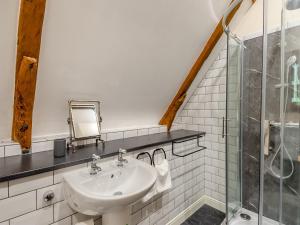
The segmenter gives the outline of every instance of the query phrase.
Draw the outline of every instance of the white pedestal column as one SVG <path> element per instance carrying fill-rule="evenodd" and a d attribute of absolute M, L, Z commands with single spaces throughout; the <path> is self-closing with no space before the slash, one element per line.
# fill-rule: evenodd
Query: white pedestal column
<path fill-rule="evenodd" d="M 102 225 L 131 225 L 130 220 L 130 212 L 129 207 L 127 207 L 120 209 L 120 210 L 107 213 L 103 214 L 102 217 Z"/>

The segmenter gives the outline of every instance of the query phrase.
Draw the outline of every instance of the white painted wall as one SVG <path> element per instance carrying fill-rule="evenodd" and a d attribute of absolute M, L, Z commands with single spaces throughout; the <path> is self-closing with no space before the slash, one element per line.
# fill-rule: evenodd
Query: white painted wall
<path fill-rule="evenodd" d="M 71 98 L 76 99 L 100 99 L 103 103 L 103 128 L 107 130 L 132 127 L 140 127 L 157 124 L 185 76 L 197 57 L 214 28 L 224 9 L 230 1 L 206 0 L 126 0 L 52 0 L 47 2 L 47 8 L 45 18 L 35 105 L 33 120 L 33 135 L 37 136 L 67 132 L 67 100 Z M 17 24 L 18 16 L 18 0 L 0 0 L 0 99 L 1 103 L 0 112 L 0 140 L 10 136 L 12 115 Z"/>
<path fill-rule="evenodd" d="M 249 10 L 238 25 L 233 29 L 233 33 L 235 33 L 243 39 L 248 39 L 260 35 L 262 35 L 263 31 L 263 6 L 264 0 L 259 0 L 256 1 L 256 2 Z M 282 0 L 265 0 L 268 4 L 267 9 L 267 20 L 268 32 L 273 32 L 276 30 L 280 30 L 281 22 Z M 300 9 L 296 10 L 286 10 L 286 22 L 285 27 L 295 26 L 300 24 Z"/>

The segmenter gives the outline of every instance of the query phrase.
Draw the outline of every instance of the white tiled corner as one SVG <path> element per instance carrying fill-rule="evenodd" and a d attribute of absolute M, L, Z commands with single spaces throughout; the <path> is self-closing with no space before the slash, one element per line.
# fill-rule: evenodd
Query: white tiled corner
<path fill-rule="evenodd" d="M 75 213 L 75 211 L 69 207 L 68 203 L 66 202 L 68 201 L 63 201 L 61 202 L 55 203 L 54 206 L 54 222 L 58 221 L 69 216 L 70 216 Z"/>
<path fill-rule="evenodd" d="M 8 182 L 1 182 L 0 185 L 0 200 L 8 197 Z"/>
<path fill-rule="evenodd" d="M 48 186 L 53 184 L 53 173 L 52 171 L 50 172 L 44 173 L 36 175 L 9 181 L 9 195 L 12 196 L 27 192 L 29 191 L 38 189 L 43 187 Z"/>
<path fill-rule="evenodd" d="M 180 113 L 179 112 L 175 119 L 176 123 L 172 128 L 181 124 L 185 125 L 186 129 L 205 131 L 206 135 L 200 145 L 206 146 L 205 155 L 205 178 L 197 178 L 205 180 L 203 183 L 205 192 L 208 195 L 219 200 L 223 201 L 225 196 L 224 192 L 225 172 L 225 165 L 224 140 L 221 136 L 222 128 L 222 120 L 220 124 L 220 119 L 225 115 L 226 97 L 226 49 L 224 49 L 207 72 L 203 80 L 199 83 L 197 88 Z M 183 172 L 178 168 L 174 174 L 179 174 Z M 195 191 L 198 187 L 194 187 Z"/>
<path fill-rule="evenodd" d="M 20 145 L 16 145 L 18 144 L 14 145 L 9 145 L 5 146 L 5 157 L 17 155 L 21 155 L 22 153 Z"/>
<path fill-rule="evenodd" d="M 0 222 L 3 221 L 7 220 L 11 218 L 16 217 L 21 215 L 35 210 L 36 208 L 36 193 L 37 192 L 34 191 L 19 195 L 18 195 L 14 197 L 4 199 L 0 201 Z"/>
<path fill-rule="evenodd" d="M 53 208 L 54 207 L 50 206 L 32 212 L 10 220 L 10 225 L 23 225 L 27 224 L 34 225 L 47 225 L 52 223 L 53 221 Z"/>
<path fill-rule="evenodd" d="M 64 200 L 63 189 L 63 183 L 57 183 L 59 184 L 52 185 L 48 187 L 47 187 L 37 190 L 37 207 L 38 209 L 60 201 L 62 201 Z M 43 198 L 44 194 L 50 192 L 51 190 L 54 194 L 54 198 L 53 200 L 49 202 L 45 202 Z"/>

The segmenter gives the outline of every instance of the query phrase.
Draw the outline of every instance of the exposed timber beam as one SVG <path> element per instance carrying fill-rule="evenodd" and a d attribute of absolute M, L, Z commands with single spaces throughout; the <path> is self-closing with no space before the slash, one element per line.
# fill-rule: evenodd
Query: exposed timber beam
<path fill-rule="evenodd" d="M 36 86 L 37 72 L 41 41 L 43 24 L 46 5 L 46 0 L 21 0 L 20 5 L 19 24 L 18 29 L 17 52 L 16 64 L 15 85 L 14 105 L 12 131 L 12 140 L 20 143 L 22 150 L 24 153 L 28 152 L 31 147 L 32 121 L 32 114 L 33 110 Z"/>
<path fill-rule="evenodd" d="M 177 112 L 184 101 L 187 93 L 187 91 L 196 77 L 202 66 L 212 51 L 223 34 L 222 19 L 221 19 L 215 29 L 211 36 L 207 42 L 203 50 L 192 67 L 185 79 L 181 85 L 177 93 L 173 99 L 167 110 L 161 119 L 159 123 L 161 125 L 166 125 L 169 131 L 175 118 Z M 226 24 L 229 24 L 234 16 L 238 10 L 241 4 L 239 4 L 231 11 L 226 20 Z"/>

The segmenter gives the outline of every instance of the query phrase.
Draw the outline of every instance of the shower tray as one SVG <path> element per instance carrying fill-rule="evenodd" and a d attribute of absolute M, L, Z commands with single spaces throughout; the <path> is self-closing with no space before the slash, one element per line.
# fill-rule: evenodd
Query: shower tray
<path fill-rule="evenodd" d="M 258 214 L 252 212 L 243 208 L 233 217 L 231 219 L 229 223 L 229 225 L 258 225 Z M 268 218 L 264 217 L 263 225 L 278 225 L 278 222 L 275 221 Z M 252 218 L 249 220 L 245 220 L 240 216 L 242 213 L 247 214 Z M 222 225 L 226 225 L 226 224 L 225 220 L 222 224 Z"/>

